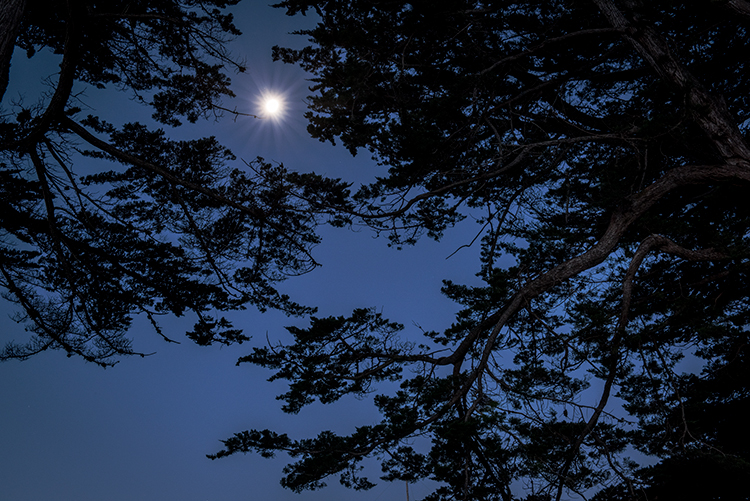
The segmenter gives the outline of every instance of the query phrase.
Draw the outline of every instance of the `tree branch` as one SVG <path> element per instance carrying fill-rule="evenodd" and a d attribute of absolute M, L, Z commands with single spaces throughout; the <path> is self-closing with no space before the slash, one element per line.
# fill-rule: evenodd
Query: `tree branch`
<path fill-rule="evenodd" d="M 651 25 L 638 25 L 630 22 L 611 0 L 592 0 L 612 25 L 623 32 L 637 51 L 659 75 L 665 81 L 682 90 L 686 96 L 686 103 L 691 116 L 711 140 L 721 155 L 727 162 L 750 161 L 750 150 L 723 100 L 710 94 L 698 80 L 682 66 L 670 50 L 666 42 Z M 635 6 L 633 0 L 622 0 L 631 9 Z"/>
<path fill-rule="evenodd" d="M 735 13 L 740 15 L 746 18 L 750 18 L 750 3 L 745 0 L 729 0 L 723 5 Z"/>
<path fill-rule="evenodd" d="M 712 248 L 696 250 L 690 250 L 680 246 L 667 237 L 655 234 L 648 237 L 643 241 L 637 250 L 630 264 L 623 281 L 623 294 L 621 312 L 618 329 L 624 329 L 628 321 L 628 315 L 631 303 L 633 288 L 633 281 L 636 273 L 646 256 L 654 249 L 677 256 L 690 261 L 698 261 L 728 259 L 728 255 Z"/>
<path fill-rule="evenodd" d="M 77 21 L 72 9 L 70 2 L 68 2 L 68 15 L 63 53 L 63 59 L 60 65 L 59 77 L 55 91 L 43 114 L 28 136 L 22 141 L 30 151 L 38 143 L 47 132 L 52 124 L 60 120 L 64 113 L 66 105 L 70 97 L 78 69 L 79 49 L 79 40 L 81 36 L 81 27 Z"/>
<path fill-rule="evenodd" d="M 11 61 L 17 37 L 21 27 L 23 14 L 26 6 L 26 0 L 7 0 L 0 3 L 0 101 L 3 98 L 9 82 L 9 77 Z"/>
<path fill-rule="evenodd" d="M 505 57 L 497 61 L 487 68 L 479 72 L 478 75 L 483 75 L 494 70 L 498 66 L 512 62 L 535 53 L 550 45 L 557 44 L 573 39 L 585 36 L 605 34 L 619 33 L 621 29 L 615 28 L 593 28 L 595 29 L 582 30 L 552 38 L 544 40 L 535 46 L 522 52 Z"/>
<path fill-rule="evenodd" d="M 481 333 L 480 328 L 493 321 L 494 325 L 485 345 L 480 362 L 454 396 L 452 402 L 457 401 L 459 395 L 466 394 L 476 380 L 485 370 L 499 333 L 516 312 L 531 299 L 541 294 L 550 288 L 603 262 L 611 253 L 629 226 L 668 193 L 679 187 L 713 181 L 741 180 L 750 183 L 750 170 L 744 165 L 698 166 L 686 166 L 674 168 L 658 180 L 639 193 L 630 197 L 612 216 L 608 227 L 604 234 L 590 250 L 563 263 L 529 282 L 518 291 L 505 308 L 495 313 L 473 331 L 464 339 L 455 352 L 446 358 L 458 364 Z"/>
<path fill-rule="evenodd" d="M 179 185 L 207 196 L 225 206 L 233 208 L 250 217 L 269 226 L 285 237 L 297 247 L 312 263 L 317 264 L 307 249 L 288 234 L 287 230 L 270 221 L 267 213 L 253 209 L 219 194 L 207 187 L 187 181 L 174 175 L 163 167 L 150 163 L 128 153 L 122 151 L 110 144 L 94 136 L 83 127 L 68 117 L 62 117 L 61 124 L 79 136 L 86 142 L 125 163 L 142 168 L 159 176 L 174 185 Z"/>

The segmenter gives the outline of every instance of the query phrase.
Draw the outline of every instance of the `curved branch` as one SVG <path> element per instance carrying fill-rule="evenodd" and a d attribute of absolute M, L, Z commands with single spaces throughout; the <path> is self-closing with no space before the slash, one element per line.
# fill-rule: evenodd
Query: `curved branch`
<path fill-rule="evenodd" d="M 130 355 L 137 354 L 145 357 L 145 354 L 135 352 L 131 350 L 116 346 L 108 342 L 107 336 L 98 336 L 109 345 L 112 351 L 101 355 L 89 353 L 84 349 L 68 342 L 64 335 L 60 335 L 57 329 L 45 322 L 45 316 L 23 290 L 22 286 L 18 285 L 0 260 L 0 272 L 5 279 L 5 286 L 16 299 L 31 320 L 48 338 L 49 342 L 42 346 L 32 350 L 27 350 L 22 353 L 9 353 L 6 346 L 6 353 L 0 353 L 0 360 L 15 358 L 23 360 L 38 352 L 43 351 L 57 344 L 67 352 L 81 356 L 85 360 L 103 367 L 110 366 L 117 362 L 106 362 L 107 358 L 114 354 Z"/>
<path fill-rule="evenodd" d="M 657 249 L 663 252 L 677 256 L 690 261 L 698 261 L 728 259 L 728 255 L 712 248 L 696 250 L 690 250 L 680 246 L 670 239 L 662 235 L 654 234 L 646 238 L 641 244 L 637 250 L 630 264 L 623 281 L 623 294 L 621 312 L 618 329 L 624 329 L 627 323 L 627 319 L 632 297 L 633 287 L 633 282 L 636 273 L 645 258 L 652 250 Z"/>
<path fill-rule="evenodd" d="M 66 22 L 66 30 L 62 61 L 60 67 L 58 82 L 53 95 L 38 123 L 34 127 L 31 132 L 21 143 L 25 143 L 27 149 L 32 149 L 42 138 L 52 124 L 61 119 L 64 113 L 65 107 L 70 97 L 78 68 L 79 50 L 79 42 L 81 35 L 81 26 L 76 21 L 69 1 L 68 6 L 68 18 Z"/>
<path fill-rule="evenodd" d="M 21 27 L 23 14 L 26 6 L 26 0 L 14 0 L 10 1 L 3 1 L 0 7 L 0 100 L 3 98 L 9 82 L 9 75 L 12 56 L 15 46 L 15 42 Z"/>
<path fill-rule="evenodd" d="M 731 10 L 736 14 L 738 14 L 746 19 L 750 19 L 750 2 L 743 0 L 727 0 L 724 6 Z"/>
<path fill-rule="evenodd" d="M 265 221 L 266 214 L 231 200 L 205 187 L 177 177 L 164 168 L 141 159 L 135 156 L 120 150 L 114 146 L 96 137 L 89 132 L 85 128 L 68 117 L 64 117 L 61 122 L 62 125 L 91 145 L 125 163 L 141 168 L 157 175 L 174 185 L 179 185 L 207 196 L 225 205 L 236 209 L 243 213 L 256 219 Z"/>
<path fill-rule="evenodd" d="M 466 380 L 455 392 L 450 401 L 435 413 L 418 424 L 420 428 L 435 421 L 471 389 L 474 383 L 485 370 L 496 341 L 502 329 L 518 310 L 531 299 L 543 293 L 551 287 L 601 263 L 610 255 L 629 226 L 668 193 L 679 187 L 713 181 L 740 180 L 750 183 L 750 170 L 745 166 L 722 165 L 718 166 L 684 166 L 673 169 L 639 193 L 628 198 L 625 204 L 612 215 L 608 228 L 596 244 L 586 252 L 559 265 L 524 285 L 503 309 L 486 318 L 467 335 L 452 354 L 435 360 L 436 365 L 454 365 L 454 374 L 460 373 L 460 367 L 466 355 L 485 329 L 492 326 L 479 363 Z M 725 256 L 712 249 L 701 251 L 691 251 L 682 248 L 673 243 L 662 242 L 666 251 L 691 258 L 717 259 Z M 589 429 L 593 427 L 604 407 L 613 381 L 605 384 L 602 402 L 597 406 Z M 614 340 L 613 349 L 618 349 L 619 344 Z M 615 370 L 610 371 L 612 379 Z"/>
<path fill-rule="evenodd" d="M 307 249 L 290 235 L 287 230 L 272 222 L 266 212 L 260 211 L 234 201 L 202 185 L 196 184 L 178 177 L 162 167 L 143 160 L 135 156 L 120 150 L 114 146 L 96 137 L 79 124 L 68 117 L 62 117 L 61 124 L 91 145 L 125 163 L 142 168 L 159 176 L 174 185 L 179 185 L 204 195 L 224 205 L 235 209 L 258 221 L 268 225 L 295 245 L 313 264 L 318 265 Z"/>
<path fill-rule="evenodd" d="M 637 194 L 628 198 L 624 204 L 611 216 L 609 225 L 604 234 L 594 246 L 586 252 L 561 264 L 532 280 L 522 287 L 508 304 L 490 317 L 467 336 L 456 351 L 445 359 L 450 359 L 456 364 L 460 364 L 469 349 L 479 336 L 482 328 L 490 321 L 494 321 L 494 326 L 487 339 L 480 362 L 454 396 L 452 403 L 468 391 L 476 380 L 485 370 L 496 341 L 502 329 L 517 311 L 531 299 L 541 294 L 550 288 L 567 280 L 603 262 L 611 253 L 630 225 L 668 193 L 679 187 L 713 181 L 741 180 L 750 183 L 750 170 L 744 162 L 742 165 L 699 166 L 685 166 L 672 169 L 661 178 Z"/>
<path fill-rule="evenodd" d="M 750 150 L 723 100 L 710 94 L 698 79 L 684 68 L 670 50 L 665 40 L 649 25 L 638 25 L 630 22 L 612 0 L 592 0 L 612 25 L 614 27 L 623 31 L 636 50 L 659 75 L 665 81 L 685 92 L 687 108 L 693 119 L 706 134 L 726 161 L 731 163 L 739 160 L 750 161 Z M 633 0 L 624 0 L 625 5 L 632 9 L 634 5 Z M 745 5 L 747 3 L 732 0 L 730 4 Z"/>
<path fill-rule="evenodd" d="M 550 45 L 556 44 L 583 36 L 605 34 L 618 33 L 622 30 L 618 28 L 597 28 L 593 29 L 583 30 L 544 40 L 535 46 L 519 53 L 508 56 L 497 61 L 487 68 L 479 72 L 478 75 L 483 75 L 493 70 L 499 66 L 505 64 L 515 61 L 519 59 L 533 54 Z"/>
<path fill-rule="evenodd" d="M 475 182 L 491 179 L 500 175 L 518 165 L 527 156 L 528 148 L 524 147 L 521 152 L 512 161 L 500 168 L 490 172 L 468 179 L 460 180 L 437 189 L 417 195 L 408 201 L 405 205 L 400 208 L 390 212 L 372 214 L 368 214 L 350 211 L 351 215 L 365 219 L 391 218 L 399 216 L 403 214 L 416 203 L 423 200 L 444 194 L 454 188 Z"/>

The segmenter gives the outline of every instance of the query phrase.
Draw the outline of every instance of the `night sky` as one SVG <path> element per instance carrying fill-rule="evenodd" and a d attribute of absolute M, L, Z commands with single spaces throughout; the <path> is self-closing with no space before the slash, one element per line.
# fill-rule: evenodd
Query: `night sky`
<path fill-rule="evenodd" d="M 268 460 L 247 454 L 211 462 L 204 455 L 220 450 L 220 440 L 247 428 L 271 428 L 299 439 L 329 429 L 346 434 L 356 425 L 375 423 L 377 416 L 369 400 L 345 399 L 332 406 L 311 405 L 296 416 L 284 415 L 274 397 L 284 391 L 283 383 L 267 383 L 270 372 L 247 365 L 235 366 L 236 359 L 250 351 L 250 345 L 200 348 L 181 335 L 195 322 L 192 318 L 165 320 L 163 328 L 182 344 L 167 344 L 156 334 L 145 319 L 136 319 L 131 333 L 136 351 L 155 354 L 145 358 L 129 358 L 106 370 L 59 352 L 43 353 L 28 361 L 0 363 L 0 500 L 237 500 L 244 499 L 301 500 L 406 500 L 404 484 L 382 482 L 365 493 L 345 490 L 333 476 L 327 489 L 296 495 L 278 485 L 286 456 Z M 438 244 L 425 238 L 415 246 L 397 252 L 368 230 L 320 229 L 324 241 L 313 252 L 322 267 L 307 275 L 290 279 L 279 287 L 300 303 L 318 306 L 318 316 L 348 315 L 354 307 L 376 307 L 392 320 L 406 324 L 406 334 L 448 327 L 458 306 L 439 294 L 442 278 L 475 285 L 479 251 L 476 244 L 447 259 L 459 247 L 470 242 L 480 227 L 468 220 Z M 315 18 L 287 18 L 282 11 L 268 7 L 264 2 L 248 1 L 232 10 L 243 35 L 230 46 L 235 57 L 247 61 L 249 72 L 233 76 L 236 99 L 225 106 L 256 113 L 257 100 L 264 90 L 283 93 L 288 104 L 285 119 L 277 123 L 244 117 L 203 122 L 170 132 L 172 139 L 215 135 L 245 161 L 260 156 L 298 171 L 311 171 L 361 184 L 381 172 L 365 151 L 354 159 L 344 148 L 323 144 L 307 136 L 303 115 L 308 82 L 302 70 L 270 61 L 272 45 L 300 46 L 305 40 L 287 33 L 313 24 Z M 13 60 L 7 99 L 36 100 L 40 91 L 39 78 L 55 74 L 59 61 L 49 53 L 38 54 L 30 63 L 18 51 Z M 109 121 L 149 120 L 150 111 L 136 105 L 124 94 L 83 88 L 82 102 Z M 262 345 L 271 340 L 285 339 L 284 325 L 305 325 L 305 319 L 250 310 L 230 317 L 253 338 L 250 344 Z M 11 322 L 12 305 L 2 302 L 0 341 L 24 340 L 23 328 Z M 410 485 L 411 500 L 428 494 L 429 485 Z M 373 461 L 372 478 L 377 479 L 379 469 Z"/>

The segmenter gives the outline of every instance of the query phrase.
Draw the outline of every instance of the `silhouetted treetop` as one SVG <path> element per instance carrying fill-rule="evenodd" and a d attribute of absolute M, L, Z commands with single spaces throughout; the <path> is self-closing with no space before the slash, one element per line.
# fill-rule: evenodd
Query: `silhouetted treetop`
<path fill-rule="evenodd" d="M 79 94 L 83 85 L 116 91 L 151 109 L 155 120 L 171 127 L 226 112 L 221 100 L 233 96 L 227 71 L 244 71 L 244 67 L 231 58 L 226 44 L 239 33 L 226 9 L 238 1 L 85 1 L 12 1 L 3 3 L 0 73 L 5 94 L 15 44 L 15 57 L 29 57 L 46 50 L 59 58 L 59 71 L 49 77 L 50 93 L 16 100 L 6 96 L 0 132 L 0 226 L 3 232 L 0 253 L 0 283 L 7 298 L 18 306 L 18 318 L 32 335 L 28 341 L 9 343 L 0 358 L 26 358 L 45 349 L 60 349 L 101 365 L 113 364 L 118 356 L 134 353 L 126 333 L 135 315 L 145 315 L 166 339 L 156 319 L 164 314 L 194 314 L 197 324 L 187 335 L 199 344 L 242 342 L 248 338 L 218 313 L 253 305 L 260 309 L 277 308 L 293 315 L 313 311 L 278 293 L 272 284 L 291 274 L 303 273 L 317 265 L 308 251 L 319 240 L 312 230 L 317 218 L 286 182 L 287 170 L 259 159 L 244 165 L 213 137 L 176 141 L 152 124 L 118 123 L 117 107 L 82 112 Z M 25 75 L 12 74 L 18 87 Z"/>
<path fill-rule="evenodd" d="M 722 410 L 747 403 L 745 364 L 750 319 L 748 270 L 750 217 L 745 197 L 750 179 L 748 58 L 750 3 L 740 0 L 708 2 L 641 2 L 636 0 L 504 1 L 361 1 L 287 0 L 277 4 L 291 14 L 317 13 L 318 26 L 301 32 L 311 43 L 301 50 L 274 48 L 276 57 L 313 73 L 308 132 L 323 141 L 339 141 L 353 152 L 366 147 L 386 169 L 377 181 L 361 189 L 338 210 L 389 235 L 394 245 L 413 244 L 423 233 L 436 239 L 465 217 L 480 222 L 475 241 L 481 243 L 480 288 L 446 281 L 444 293 L 465 307 L 444 331 L 396 335 L 374 312 L 316 320 L 289 343 L 258 350 L 241 361 L 263 365 L 291 383 L 284 409 L 296 413 L 304 403 L 367 395 L 379 380 L 401 380 L 401 388 L 374 397 L 383 420 L 344 437 L 324 431 L 317 438 L 296 440 L 257 429 L 235 435 L 218 456 L 247 451 L 288 451 L 297 461 L 287 467 L 284 484 L 295 490 L 320 487 L 327 476 L 339 475 L 343 484 L 364 489 L 372 484 L 358 472 L 364 457 L 380 458 L 386 480 L 434 479 L 441 484 L 427 499 L 517 499 L 510 487 L 522 480 L 531 490 L 529 499 L 562 499 L 595 491 L 629 500 L 668 491 L 679 482 L 678 471 L 730 465 L 737 480 L 749 475 L 750 451 L 710 424 Z M 664 460 L 646 471 L 626 458 L 630 446 Z M 730 393 L 718 381 L 730 374 L 742 374 Z M 713 480 L 691 478 L 695 486 Z"/>

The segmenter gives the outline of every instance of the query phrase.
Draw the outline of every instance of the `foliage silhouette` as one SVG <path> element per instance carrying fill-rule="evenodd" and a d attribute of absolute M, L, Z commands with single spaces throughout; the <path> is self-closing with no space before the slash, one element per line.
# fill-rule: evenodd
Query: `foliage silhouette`
<path fill-rule="evenodd" d="M 485 285 L 477 288 L 446 281 L 444 293 L 465 307 L 443 332 L 410 333 L 371 310 L 359 309 L 349 317 L 314 318 L 308 329 L 292 328 L 293 342 L 256 349 L 241 361 L 273 369 L 272 379 L 287 379 L 290 390 L 279 397 L 292 414 L 313 401 L 331 403 L 347 395 L 365 397 L 382 381 L 400 381 L 400 389 L 373 398 L 383 420 L 342 437 L 326 430 L 314 438 L 295 439 L 266 429 L 236 433 L 213 458 L 252 451 L 268 456 L 284 451 L 294 458 L 282 483 L 295 491 L 319 488 L 332 474 L 356 490 L 373 485 L 360 471 L 364 458 L 379 458 L 386 480 L 436 480 L 440 485 L 426 500 L 516 500 L 512 486 L 525 481 L 530 499 L 560 499 L 597 492 L 600 499 L 639 499 L 710 490 L 714 479 L 697 471 L 725 471 L 723 492 L 746 492 L 750 450 L 737 411 L 747 400 L 749 206 L 743 201 L 750 181 L 750 150 L 747 143 L 750 86 L 746 64 L 750 2 L 736 0 L 701 3 L 627 0 L 515 1 L 480 2 L 465 0 L 368 1 L 286 0 L 277 4 L 291 15 L 316 12 L 320 23 L 304 34 L 312 43 L 301 51 L 275 47 L 275 58 L 299 65 L 314 75 L 307 130 L 322 141 L 339 141 L 354 153 L 365 147 L 389 171 L 339 205 L 318 208 L 337 211 L 388 235 L 395 246 L 415 243 L 422 234 L 437 239 L 468 215 L 479 220 L 482 257 L 476 268 Z M 656 457 L 658 464 L 644 469 L 630 459 L 634 449 Z M 512 266 L 500 266 L 500 256 L 514 258 Z"/>
<path fill-rule="evenodd" d="M 18 319 L 31 334 L 30 340 L 6 344 L 0 359 L 24 359 L 46 349 L 60 349 L 103 366 L 115 364 L 119 356 L 134 354 L 127 332 L 134 315 L 147 315 L 157 332 L 169 340 L 156 321 L 161 315 L 192 313 L 198 321 L 187 335 L 199 345 L 240 343 L 248 338 L 223 317 L 211 313 L 255 307 L 280 309 L 290 314 L 310 313 L 313 309 L 299 305 L 274 290 L 274 283 L 289 275 L 303 273 L 316 265 L 309 252 L 318 239 L 313 230 L 317 216 L 287 186 L 285 168 L 259 160 L 240 166 L 232 153 L 212 137 L 176 142 L 164 130 L 134 122 L 116 126 L 105 117 L 86 115 L 78 106 L 80 85 L 119 90 L 153 111 L 153 119 L 170 127 L 222 114 L 221 98 L 232 96 L 227 70 L 245 71 L 230 58 L 226 43 L 239 33 L 225 9 L 239 0 L 98 1 L 94 0 L 46 1 L 15 0 L 3 3 L 0 71 L 3 95 L 7 88 L 14 45 L 31 57 L 43 50 L 59 56 L 59 71 L 50 77 L 52 92 L 36 101 L 7 102 L 0 127 L 0 215 L 3 238 L 0 250 L 0 281 L 7 299 L 18 305 Z"/>
<path fill-rule="evenodd" d="M 275 58 L 300 65 L 314 75 L 308 131 L 322 141 L 339 141 L 354 153 L 365 147 L 388 171 L 351 196 L 346 183 L 312 174 L 297 174 L 261 161 L 233 168 L 234 155 L 212 138 L 173 142 L 164 130 L 137 123 L 115 125 L 109 117 L 87 116 L 76 106 L 76 84 L 121 89 L 152 110 L 154 120 L 171 128 L 225 111 L 219 100 L 231 96 L 226 67 L 242 70 L 227 54 L 226 41 L 238 33 L 225 9 L 237 0 L 71 1 L 61 2 L 14 0 L 0 6 L 0 93 L 7 90 L 14 45 L 31 56 L 48 49 L 61 57 L 52 92 L 37 103 L 12 103 L 0 122 L 0 214 L 3 236 L 0 251 L 0 283 L 33 337 L 27 343 L 7 345 L 0 357 L 25 359 L 45 349 L 60 349 L 105 367 L 134 352 L 126 333 L 134 315 L 147 315 L 160 335 L 159 315 L 193 313 L 198 321 L 188 336 L 199 344 L 242 342 L 247 338 L 225 318 L 208 314 L 253 306 L 306 315 L 314 311 L 275 291 L 274 282 L 314 267 L 315 225 L 325 220 L 340 227 L 353 220 L 388 235 L 393 246 L 415 244 L 422 235 L 437 239 L 470 215 L 479 222 L 481 288 L 446 281 L 443 292 L 464 308 L 442 332 L 411 333 L 370 308 L 359 308 L 346 317 L 312 318 L 309 328 L 289 328 L 293 343 L 256 348 L 238 362 L 261 365 L 289 384 L 282 409 L 295 414 L 312 402 L 333 403 L 347 396 L 366 397 L 384 383 L 399 389 L 373 397 L 382 419 L 343 437 L 329 431 L 297 440 L 272 430 L 249 430 L 228 438 L 214 459 L 239 452 L 288 453 L 297 460 L 287 467 L 282 484 L 295 491 L 322 487 L 332 474 L 354 490 L 374 485 L 360 470 L 365 457 L 379 458 L 385 480 L 439 482 L 428 500 L 473 499 L 510 501 L 519 497 L 512 487 L 525 481 L 527 500 L 556 499 L 595 491 L 597 499 L 679 498 L 695 494 L 743 499 L 750 470 L 750 443 L 740 412 L 747 406 L 748 276 L 750 150 L 747 144 L 749 86 L 745 70 L 750 4 L 743 0 L 721 0 L 705 4 L 628 0 L 511 1 L 427 0 L 286 0 L 277 5 L 293 15 L 316 11 L 320 24 L 305 33 L 313 44 L 301 50 L 275 48 Z M 658 459 L 646 468 L 628 458 L 634 449 Z"/>

